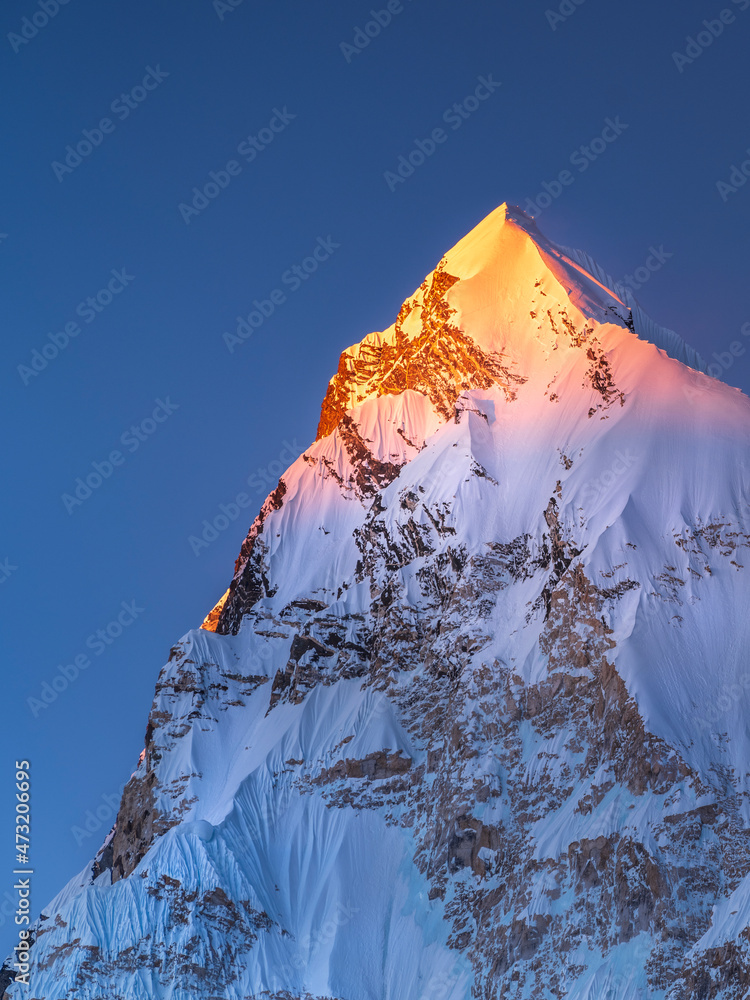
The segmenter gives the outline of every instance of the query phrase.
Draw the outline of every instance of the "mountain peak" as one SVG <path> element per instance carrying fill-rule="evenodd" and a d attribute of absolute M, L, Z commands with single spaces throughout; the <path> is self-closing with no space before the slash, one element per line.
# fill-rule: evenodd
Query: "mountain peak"
<path fill-rule="evenodd" d="M 647 344 L 593 265 L 547 241 L 523 212 L 502 205 L 446 254 L 402 307 L 392 327 L 345 351 L 324 403 L 318 439 L 285 471 L 247 532 L 228 591 L 203 624 L 175 645 L 158 679 L 143 752 L 124 791 L 116 823 L 87 870 L 64 889 L 32 929 L 32 988 L 36 997 L 320 998 L 598 998 L 689 997 L 735 1000 L 750 990 L 750 787 L 747 713 L 750 577 L 750 400 Z"/>
<path fill-rule="evenodd" d="M 585 254 L 561 248 L 546 238 L 523 209 L 504 203 L 487 216 L 444 255 L 415 292 L 402 305 L 395 323 L 385 331 L 372 333 L 343 352 L 323 402 L 317 438 L 328 435 L 347 411 L 369 398 L 412 388 L 428 396 L 446 419 L 460 391 L 498 384 L 510 398 L 532 372 L 555 364 L 551 353 L 566 345 L 579 348 L 593 337 L 601 342 L 612 330 L 624 330 L 634 338 L 646 339 L 672 357 L 702 370 L 702 359 L 673 332 L 657 326 L 643 314 L 637 303 Z"/>

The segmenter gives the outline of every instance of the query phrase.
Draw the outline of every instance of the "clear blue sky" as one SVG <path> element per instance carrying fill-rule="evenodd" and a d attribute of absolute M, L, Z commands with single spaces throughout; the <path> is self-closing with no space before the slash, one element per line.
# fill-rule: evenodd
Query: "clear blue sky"
<path fill-rule="evenodd" d="M 644 267 L 653 247 L 671 254 L 636 294 L 655 320 L 674 328 L 706 356 L 727 354 L 726 381 L 749 388 L 750 342 L 739 331 L 750 318 L 750 183 L 722 196 L 716 186 L 750 155 L 747 119 L 750 0 L 725 4 L 732 14 L 710 46 L 687 45 L 723 7 L 689 0 L 679 5 L 562 3 L 566 17 L 549 18 L 544 0 L 512 5 L 418 0 L 391 3 L 391 23 L 358 34 L 386 4 L 135 0 L 122 4 L 47 0 L 48 24 L 37 0 L 11 0 L 3 6 L 1 38 L 3 165 L 0 253 L 3 293 L 3 516 L 0 528 L 3 700 L 0 764 L 0 906 L 11 885 L 14 759 L 31 760 L 35 913 L 93 854 L 114 817 L 106 802 L 135 767 L 158 672 L 175 640 L 199 622 L 227 586 L 242 538 L 264 496 L 262 469 L 274 483 L 289 445 L 302 449 L 314 435 L 321 400 L 342 348 L 393 321 L 400 305 L 446 249 L 502 200 L 525 204 L 567 168 L 574 178 L 540 215 L 540 228 L 560 243 L 586 248 L 617 278 Z M 188 539 L 244 490 L 252 497 L 250 508 L 196 554 Z M 89 664 L 52 703 L 34 713 L 28 702 L 78 657 Z M 230 352 L 224 339 L 257 298 L 270 315 Z M 429 138 L 440 127 L 444 138 L 403 183 L 385 176 Z M 75 503 L 75 481 L 94 472 L 94 461 L 107 476 L 82 503 Z M 581 152 L 617 117 L 627 128 L 610 143 L 595 142 L 585 171 Z M 87 840 L 73 834 L 99 808 L 103 827 Z M 0 928 L 0 951 L 11 946 L 15 934 L 7 918 Z M 217 174 L 216 198 L 192 199 Z M 739 339 L 743 354 L 725 353 Z"/>

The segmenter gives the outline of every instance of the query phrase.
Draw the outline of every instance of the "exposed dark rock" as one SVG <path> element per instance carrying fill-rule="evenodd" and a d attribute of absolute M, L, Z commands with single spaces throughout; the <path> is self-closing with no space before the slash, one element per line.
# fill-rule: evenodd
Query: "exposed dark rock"
<path fill-rule="evenodd" d="M 338 426 L 345 413 L 355 405 L 358 387 L 372 387 L 380 395 L 401 393 L 406 389 L 413 389 L 427 396 L 445 420 L 453 418 L 455 400 L 466 390 L 501 385 L 509 399 L 514 398 L 516 386 L 525 381 L 500 354 L 486 354 L 452 322 L 456 311 L 447 304 L 446 293 L 460 279 L 448 274 L 440 265 L 430 280 L 426 279 L 414 297 L 404 303 L 397 318 L 395 343 L 376 346 L 364 343 L 354 353 L 344 352 L 341 356 L 337 373 L 332 379 L 322 406 L 317 438 L 325 437 Z M 419 332 L 407 335 L 403 324 L 417 310 L 419 315 Z"/>
<path fill-rule="evenodd" d="M 235 575 L 231 583 L 216 625 L 216 631 L 222 634 L 237 632 L 242 618 L 262 596 L 269 594 L 271 590 L 267 577 L 267 569 L 265 559 L 265 548 L 261 538 L 265 520 L 272 511 L 280 509 L 286 492 L 286 485 L 282 477 L 279 481 L 277 488 L 269 495 L 254 522 L 241 548 L 235 567 Z"/>

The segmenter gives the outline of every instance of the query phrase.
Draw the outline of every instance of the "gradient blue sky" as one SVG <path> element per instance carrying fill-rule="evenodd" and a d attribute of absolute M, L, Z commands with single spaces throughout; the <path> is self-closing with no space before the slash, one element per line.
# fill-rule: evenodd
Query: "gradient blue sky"
<path fill-rule="evenodd" d="M 559 243 L 585 248 L 616 278 L 644 265 L 652 245 L 673 254 L 636 295 L 655 320 L 675 329 L 709 358 L 739 339 L 743 347 L 724 377 L 745 390 L 750 386 L 750 342 L 739 331 L 750 318 L 748 271 L 750 183 L 721 200 L 716 184 L 750 156 L 747 118 L 750 0 L 726 3 L 736 19 L 681 73 L 672 56 L 723 9 L 721 3 L 615 5 L 587 0 L 552 28 L 544 0 L 511 5 L 406 0 L 383 31 L 348 62 L 340 47 L 371 19 L 372 3 L 241 2 L 220 17 L 211 0 L 131 0 L 126 5 L 70 0 L 17 53 L 7 36 L 41 8 L 31 0 L 9 0 L 2 11 L 2 129 L 4 137 L 0 262 L 4 294 L 2 383 L 4 480 L 0 552 L 4 720 L 0 741 L 0 951 L 16 938 L 1 905 L 11 885 L 14 759 L 31 760 L 35 913 L 92 857 L 114 817 L 104 797 L 116 792 L 137 763 L 157 674 L 175 640 L 200 621 L 227 585 L 241 541 L 266 492 L 246 479 L 271 466 L 272 480 L 287 442 L 302 449 L 314 436 L 321 400 L 342 348 L 393 321 L 400 305 L 447 249 L 502 200 L 526 205 L 616 116 L 629 127 L 543 212 L 539 227 Z M 275 287 L 287 290 L 287 300 L 231 355 L 221 335 Z M 253 506 L 196 556 L 187 539 L 244 489 Z M 393 192 L 383 175 L 440 125 L 449 138 Z M 233 158 L 242 170 L 204 211 L 185 222 L 178 207 Z M 124 460 L 89 498 L 69 514 L 61 497 L 116 448 Z M 81 653 L 91 666 L 35 718 L 27 702 Z M 53 333 L 77 320 L 81 331 L 37 376 L 18 374 Z M 79 166 L 65 174 L 51 166 L 106 116 L 114 126 Z M 456 130 L 442 120 L 445 111 L 474 92 L 479 76 L 502 83 Z M 341 244 L 297 290 L 280 276 L 311 253 L 319 237 Z M 109 283 L 114 268 L 134 277 L 89 324 L 75 309 Z M 294 117 L 249 164 L 237 145 L 269 124 L 276 110 Z M 124 600 L 144 609 L 110 646 L 86 640 L 116 618 Z M 149 66 L 166 76 L 129 111 L 115 101 L 141 84 Z M 168 397 L 178 407 L 164 422 L 117 443 Z M 73 833 L 99 808 L 103 828 L 83 841 Z"/>

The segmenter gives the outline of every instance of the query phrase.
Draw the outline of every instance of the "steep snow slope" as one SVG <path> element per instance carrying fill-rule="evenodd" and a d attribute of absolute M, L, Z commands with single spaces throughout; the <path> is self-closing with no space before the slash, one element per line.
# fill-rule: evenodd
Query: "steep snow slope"
<path fill-rule="evenodd" d="M 33 949 L 32 996 L 40 1000 L 68 998 L 324 997 L 383 1000 L 475 997 L 593 1000 L 744 998 L 750 989 L 747 697 L 750 689 L 748 459 L 749 399 L 677 360 L 698 358 L 675 335 L 639 318 L 586 257 L 551 245 L 521 211 L 501 206 L 449 252 L 400 310 L 395 324 L 345 351 L 325 397 L 317 439 L 284 474 L 248 532 L 228 591 L 200 628 L 179 642 L 159 676 L 141 760 L 89 879 L 75 880 L 45 911 Z M 639 337 L 648 329 L 668 352 Z"/>

